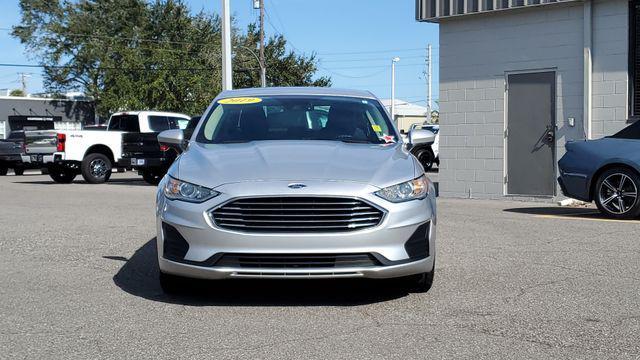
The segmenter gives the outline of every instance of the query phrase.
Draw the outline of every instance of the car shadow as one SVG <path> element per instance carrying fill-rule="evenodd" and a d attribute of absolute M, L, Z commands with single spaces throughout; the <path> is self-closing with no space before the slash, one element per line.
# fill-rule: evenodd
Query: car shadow
<path fill-rule="evenodd" d="M 120 178 L 116 179 L 111 179 L 103 184 L 108 185 L 116 185 L 139 186 L 152 186 L 140 178 Z M 34 181 L 14 181 L 11 183 L 18 184 L 45 185 L 68 185 L 66 184 L 59 184 L 52 180 L 36 180 Z M 81 178 L 73 181 L 72 184 L 89 184 Z"/>
<path fill-rule="evenodd" d="M 267 279 L 199 280 L 185 279 L 185 289 L 181 295 L 167 295 L 161 290 L 158 279 L 158 270 L 156 244 L 157 239 L 153 238 L 135 252 L 131 258 L 127 259 L 120 256 L 102 256 L 106 259 L 125 262 L 113 279 L 114 283 L 124 291 L 132 295 L 159 302 L 196 306 L 354 306 L 387 301 L 403 297 L 409 294 L 399 283 L 389 280 L 348 279 L 322 280 L 279 280 Z"/>
<path fill-rule="evenodd" d="M 534 207 L 512 208 L 502 210 L 506 212 L 543 216 L 548 216 L 572 218 L 607 220 L 611 219 L 600 213 L 598 209 L 590 208 L 576 208 L 566 207 L 551 206 L 547 207 Z"/>

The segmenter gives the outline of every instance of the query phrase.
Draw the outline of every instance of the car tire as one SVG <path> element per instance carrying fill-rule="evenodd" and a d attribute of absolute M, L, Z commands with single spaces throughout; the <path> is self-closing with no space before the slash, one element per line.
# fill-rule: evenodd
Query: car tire
<path fill-rule="evenodd" d="M 185 278 L 178 276 L 170 274 L 164 273 L 160 271 L 159 274 L 159 280 L 160 286 L 162 290 L 165 294 L 177 294 L 181 293 L 184 289 Z"/>
<path fill-rule="evenodd" d="M 150 170 L 146 170 L 142 172 L 142 176 L 145 182 L 149 183 L 148 184 L 157 186 L 160 182 L 163 176 L 164 175 L 162 175 L 155 171 Z"/>
<path fill-rule="evenodd" d="M 48 172 L 50 177 L 57 183 L 62 183 L 67 184 L 73 182 L 73 181 L 77 175 L 75 171 L 61 167 L 55 166 L 57 167 L 51 167 Z"/>
<path fill-rule="evenodd" d="M 4 176 L 7 175 L 8 172 L 8 168 L 6 166 L 2 165 L 1 167 L 0 165 L 0 176 Z"/>
<path fill-rule="evenodd" d="M 81 172 L 84 179 L 87 183 L 94 184 L 99 184 L 108 181 L 111 175 L 112 169 L 112 164 L 110 160 L 106 155 L 99 153 L 93 153 L 86 156 L 81 163 Z"/>
<path fill-rule="evenodd" d="M 422 165 L 425 171 L 430 171 L 433 167 L 433 165 L 435 161 L 435 157 L 433 151 L 429 148 L 421 148 L 414 153 L 416 157 Z"/>
<path fill-rule="evenodd" d="M 637 218 L 640 214 L 640 198 L 638 197 L 640 188 L 640 176 L 634 171 L 627 168 L 620 167 L 610 169 L 604 172 L 598 177 L 594 191 L 594 198 L 597 206 L 600 212 L 611 218 L 620 219 L 630 219 Z"/>
<path fill-rule="evenodd" d="M 14 168 L 14 174 L 17 176 L 22 176 L 24 174 L 25 168 L 21 166 Z"/>
<path fill-rule="evenodd" d="M 416 293 L 425 293 L 429 291 L 433 285 L 435 272 L 435 255 L 434 258 L 433 267 L 431 271 L 409 276 L 405 278 L 405 283 L 409 291 Z"/>

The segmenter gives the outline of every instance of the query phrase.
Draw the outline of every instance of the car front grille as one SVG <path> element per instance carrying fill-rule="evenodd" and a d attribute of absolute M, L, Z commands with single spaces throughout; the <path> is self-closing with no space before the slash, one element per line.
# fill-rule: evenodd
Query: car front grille
<path fill-rule="evenodd" d="M 211 216 L 217 226 L 226 229 L 248 232 L 281 232 L 296 233 L 319 232 L 347 232 L 360 230 L 377 226 L 381 222 L 384 215 L 383 211 L 361 200 L 352 198 L 316 197 L 262 197 L 258 198 L 245 198 L 232 201 L 212 211 Z"/>
<path fill-rule="evenodd" d="M 332 268 L 365 267 L 380 266 L 381 264 L 370 254 L 224 254 L 213 266 L 220 267 L 247 268 L 256 269 L 293 269 L 316 268 Z"/>

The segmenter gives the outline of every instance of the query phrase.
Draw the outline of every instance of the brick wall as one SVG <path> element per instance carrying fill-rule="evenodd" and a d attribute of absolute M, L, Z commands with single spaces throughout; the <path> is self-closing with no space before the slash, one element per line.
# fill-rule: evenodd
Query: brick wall
<path fill-rule="evenodd" d="M 503 196 L 505 104 L 505 72 L 554 69 L 557 74 L 557 157 L 563 156 L 565 140 L 584 139 L 583 104 L 583 11 L 582 2 L 484 15 L 468 16 L 440 21 L 440 84 L 441 148 L 440 191 L 442 196 L 465 197 L 497 198 Z M 626 24 L 626 0 L 601 0 L 594 2 L 594 93 L 593 123 L 594 134 L 609 134 L 623 126 L 626 117 L 626 65 Z M 569 117 L 576 119 L 575 128 L 566 123 Z M 609 93 L 606 88 L 612 86 L 615 91 Z"/>

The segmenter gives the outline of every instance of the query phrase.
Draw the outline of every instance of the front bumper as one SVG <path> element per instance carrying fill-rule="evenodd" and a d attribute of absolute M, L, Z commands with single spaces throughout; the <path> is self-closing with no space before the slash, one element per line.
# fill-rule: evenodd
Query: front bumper
<path fill-rule="evenodd" d="M 202 204 L 196 204 L 168 200 L 159 192 L 157 205 L 157 244 L 159 267 L 162 272 L 188 277 L 214 279 L 243 277 L 268 278 L 337 278 L 344 277 L 393 278 L 432 271 L 435 257 L 436 223 L 435 195 L 433 190 L 426 199 L 397 204 L 390 203 L 371 194 L 378 189 L 365 185 L 342 182 L 323 186 L 322 193 L 311 190 L 293 190 L 286 187 L 287 182 L 282 182 L 278 188 L 286 189 L 278 193 L 267 193 L 274 185 L 261 183 L 256 188 L 246 183 L 231 184 L 217 189 L 221 195 Z M 356 197 L 385 209 L 386 215 L 380 224 L 374 227 L 358 231 L 335 233 L 248 233 L 219 228 L 209 217 L 209 210 L 234 198 L 260 195 L 279 196 L 333 196 Z M 338 255 L 351 254 L 373 254 L 383 260 L 375 266 L 331 267 L 271 268 L 240 266 L 236 267 L 218 266 L 210 261 L 218 254 L 289 254 L 293 255 L 332 254 Z M 173 227 L 188 244 L 188 249 L 182 260 L 165 255 L 163 224 Z M 426 223 L 428 229 L 424 240 L 427 251 L 426 256 L 412 257 L 405 245 Z M 309 189 L 314 189 L 313 182 L 305 182 Z"/>

